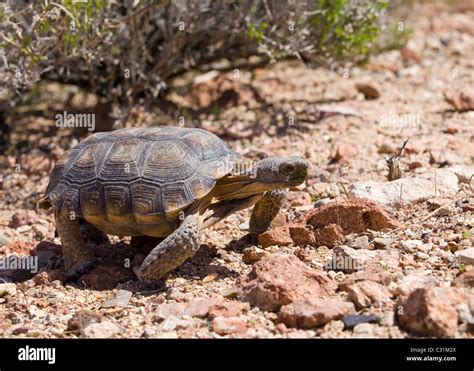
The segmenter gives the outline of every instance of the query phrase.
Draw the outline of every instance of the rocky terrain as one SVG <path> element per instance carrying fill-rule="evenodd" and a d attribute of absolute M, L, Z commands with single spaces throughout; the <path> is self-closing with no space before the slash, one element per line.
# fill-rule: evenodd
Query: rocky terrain
<path fill-rule="evenodd" d="M 129 238 L 111 237 L 111 243 L 94 248 L 101 264 L 74 282 L 65 282 L 62 276 L 62 253 L 51 212 L 39 211 L 38 200 L 46 188 L 54 161 L 88 134 L 85 130 L 55 127 L 55 112 L 91 110 L 98 98 L 57 84 L 42 85 L 39 93 L 18 110 L 9 154 L 0 158 L 0 258 L 6 263 L 10 257 L 37 257 L 39 271 L 0 269 L 0 337 L 75 338 L 79 337 L 278 338 L 345 338 L 474 337 L 474 7 L 467 1 L 454 8 L 429 2 L 417 6 L 403 24 L 414 29 L 405 48 L 381 53 L 364 66 L 337 70 L 311 69 L 291 60 L 251 71 L 237 70 L 225 73 L 215 69 L 204 74 L 193 72 L 175 81 L 174 93 L 168 97 L 170 106 L 148 110 L 135 108 L 126 126 L 181 125 L 205 128 L 224 138 L 237 153 L 256 160 L 269 155 L 299 154 L 310 161 L 310 173 L 304 185 L 291 190 L 271 230 L 261 235 L 258 246 L 251 243 L 246 231 L 251 210 L 240 211 L 206 231 L 199 253 L 173 272 L 162 285 L 151 287 L 141 285 L 132 270 L 143 258 L 143 250 L 130 248 Z M 401 179 L 387 180 L 387 158 L 400 161 Z M 408 139 L 401 158 L 397 156 L 404 140 Z"/>

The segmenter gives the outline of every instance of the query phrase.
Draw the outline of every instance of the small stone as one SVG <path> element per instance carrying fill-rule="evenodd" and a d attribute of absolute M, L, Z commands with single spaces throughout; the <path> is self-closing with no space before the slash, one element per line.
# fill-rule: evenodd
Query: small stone
<path fill-rule="evenodd" d="M 386 237 L 375 237 L 374 240 L 375 245 L 380 248 L 386 248 L 392 246 L 396 241 L 395 239 Z"/>
<path fill-rule="evenodd" d="M 456 308 L 458 312 L 460 322 L 470 323 L 474 321 L 473 313 L 471 313 L 471 309 L 467 303 L 460 303 L 462 304 L 458 304 Z"/>
<path fill-rule="evenodd" d="M 421 260 L 426 260 L 430 258 L 431 257 L 427 254 L 423 252 L 419 251 L 416 253 L 416 257 Z"/>
<path fill-rule="evenodd" d="M 373 326 L 372 324 L 368 323 L 360 323 L 353 327 L 353 337 L 358 338 L 372 338 L 374 337 Z"/>
<path fill-rule="evenodd" d="M 263 248 L 267 248 L 274 245 L 279 246 L 287 246 L 293 244 L 293 240 L 292 240 L 287 227 L 279 227 L 263 233 L 258 237 L 259 241 Z"/>
<path fill-rule="evenodd" d="M 156 311 L 156 315 L 158 319 L 165 319 L 172 315 L 179 318 L 185 315 L 192 317 L 198 317 L 203 318 L 207 316 L 211 307 L 224 299 L 221 297 L 213 297 L 211 298 L 201 299 L 189 302 L 183 303 L 174 303 L 162 304 L 158 307 Z"/>
<path fill-rule="evenodd" d="M 380 307 L 391 302 L 391 294 L 389 290 L 384 286 L 376 282 L 370 281 L 362 281 L 353 284 L 344 288 L 344 291 L 348 292 L 348 297 L 356 306 L 358 310 L 365 308 L 372 307 L 370 306 Z M 341 288 L 341 284 L 339 287 Z"/>
<path fill-rule="evenodd" d="M 437 284 L 436 280 L 433 276 L 425 274 L 417 273 L 413 273 L 411 274 L 405 275 L 397 282 L 397 286 L 393 291 L 395 296 L 400 296 L 407 295 L 413 290 L 430 286 L 434 286 Z"/>
<path fill-rule="evenodd" d="M 372 315 L 346 315 L 348 316 L 344 316 L 342 320 L 346 329 L 352 329 L 357 325 L 363 323 L 377 323 L 381 320 L 378 316 Z"/>
<path fill-rule="evenodd" d="M 291 207 L 293 207 L 307 205 L 311 204 L 311 195 L 305 192 L 299 192 L 291 191 L 289 192 L 288 192 L 285 198 L 285 203 L 286 203 Z"/>
<path fill-rule="evenodd" d="M 0 248 L 9 244 L 10 239 L 6 236 L 4 234 L 0 234 Z"/>
<path fill-rule="evenodd" d="M 414 161 L 410 162 L 408 166 L 410 170 L 412 170 L 416 169 L 421 168 L 423 167 L 423 163 L 419 161 Z"/>
<path fill-rule="evenodd" d="M 268 252 L 262 249 L 255 246 L 251 246 L 243 250 L 243 256 L 242 258 L 244 263 L 249 264 L 256 262 L 263 258 Z"/>
<path fill-rule="evenodd" d="M 132 296 L 132 292 L 125 290 L 117 290 L 119 291 L 115 292 L 114 297 L 102 303 L 101 307 L 105 308 L 116 307 L 126 307 L 128 304 Z"/>
<path fill-rule="evenodd" d="M 405 241 L 400 241 L 400 245 L 403 251 L 409 253 L 414 253 L 417 248 L 423 244 L 423 241 L 419 240 L 403 240 Z"/>
<path fill-rule="evenodd" d="M 316 230 L 329 225 L 334 224 L 341 228 L 343 236 L 353 233 L 364 233 L 369 229 L 373 231 L 379 231 L 383 229 L 389 229 L 398 228 L 403 225 L 388 215 L 388 214 L 380 205 L 373 201 L 365 199 L 353 199 L 355 200 L 337 201 L 333 201 L 317 209 L 313 209 L 306 213 L 305 218 L 307 224 L 315 228 Z"/>
<path fill-rule="evenodd" d="M 336 320 L 341 318 L 345 315 L 355 313 L 354 304 L 335 299 L 323 299 L 311 297 L 304 300 L 299 300 L 287 305 L 281 307 L 280 312 L 280 320 L 288 326 L 293 327 L 308 328 L 312 328 L 326 324 L 332 320 Z"/>
<path fill-rule="evenodd" d="M 470 267 L 472 268 L 468 269 L 463 273 L 456 277 L 453 281 L 453 286 L 463 288 L 474 288 L 474 268 Z"/>
<path fill-rule="evenodd" d="M 310 268 L 302 262 L 293 254 L 268 254 L 258 262 L 254 264 L 251 271 L 246 275 L 240 277 L 238 283 L 240 289 L 239 296 L 253 306 L 257 306 L 262 309 L 272 311 L 277 310 L 282 306 L 290 303 L 296 300 L 300 300 L 310 297 L 328 296 L 334 293 L 337 287 L 335 283 L 323 272 Z"/>
<path fill-rule="evenodd" d="M 203 278 L 202 281 L 204 283 L 206 283 L 214 281 L 218 276 L 218 274 L 217 273 L 214 273 L 210 274 Z"/>
<path fill-rule="evenodd" d="M 365 249 L 369 247 L 369 240 L 368 236 L 364 235 L 360 236 L 359 236 L 348 242 L 348 246 L 355 249 Z"/>
<path fill-rule="evenodd" d="M 381 154 L 395 154 L 397 150 L 391 143 L 382 143 L 378 148 L 378 153 Z"/>
<path fill-rule="evenodd" d="M 30 231 L 33 228 L 29 225 L 23 225 L 16 228 L 17 232 L 21 233 L 25 233 Z"/>
<path fill-rule="evenodd" d="M 449 171 L 453 172 L 457 177 L 459 182 L 462 183 L 469 184 L 473 181 L 474 177 L 474 166 L 455 165 L 449 168 Z"/>
<path fill-rule="evenodd" d="M 461 263 L 468 265 L 474 265 L 474 247 L 472 248 L 470 248 L 463 250 L 457 252 L 457 255 Z"/>
<path fill-rule="evenodd" d="M 239 226 L 239 229 L 243 231 L 249 231 L 249 222 L 243 222 L 245 223 L 241 223 Z"/>
<path fill-rule="evenodd" d="M 336 154 L 334 157 L 334 161 L 336 161 L 343 164 L 348 162 L 358 155 L 359 151 L 357 147 L 357 146 L 352 143 L 341 143 L 337 148 Z"/>
<path fill-rule="evenodd" d="M 410 293 L 408 297 L 402 297 L 394 308 L 395 316 L 396 320 L 400 327 L 418 335 L 425 336 L 433 336 L 442 338 L 453 337 L 458 329 L 458 313 L 455 308 L 461 302 L 461 298 L 456 290 L 452 288 L 440 287 L 430 287 L 424 288 L 416 289 Z"/>
<path fill-rule="evenodd" d="M 220 335 L 241 334 L 247 332 L 247 326 L 246 322 L 242 319 L 238 317 L 215 317 L 212 322 L 212 330 L 216 333 Z"/>
<path fill-rule="evenodd" d="M 444 205 L 439 208 L 438 208 L 434 214 L 435 216 L 440 217 L 448 216 L 452 214 L 454 210 L 451 206 L 447 205 Z"/>
<path fill-rule="evenodd" d="M 47 227 L 43 225 L 39 224 L 38 224 L 34 226 L 35 236 L 37 239 L 41 239 L 40 240 L 45 238 L 48 237 L 49 233 L 49 231 Z"/>
<path fill-rule="evenodd" d="M 454 93 L 452 92 L 444 93 L 445 101 L 455 108 L 456 110 L 461 112 L 464 111 L 474 110 L 474 89 L 468 86 L 462 90 Z"/>
<path fill-rule="evenodd" d="M 15 296 L 17 291 L 16 286 L 16 284 L 12 283 L 0 283 L 0 297 L 3 297 L 7 295 L 14 296 Z"/>
<path fill-rule="evenodd" d="M 343 241 L 344 237 L 342 230 L 338 225 L 334 224 L 329 224 L 315 231 L 314 234 L 315 246 L 325 246 L 332 247 Z"/>
<path fill-rule="evenodd" d="M 288 330 L 285 324 L 283 323 L 277 323 L 279 324 L 275 325 L 275 329 L 278 333 L 283 334 L 285 334 Z"/>
<path fill-rule="evenodd" d="M 250 304 L 245 302 L 244 303 L 230 300 L 226 300 L 219 303 L 217 303 L 210 307 L 208 317 L 211 319 L 218 317 L 235 317 L 241 314 L 250 310 Z"/>
<path fill-rule="evenodd" d="M 189 321 L 181 319 L 172 315 L 171 315 L 158 325 L 157 330 L 161 332 L 170 332 L 176 330 L 188 328 L 190 324 Z"/>
<path fill-rule="evenodd" d="M 304 247 L 308 245 L 313 246 L 315 246 L 316 242 L 314 235 L 314 233 L 305 226 L 303 225 L 293 225 L 289 227 L 289 229 L 291 237 L 295 244 L 301 247 Z"/>
<path fill-rule="evenodd" d="M 221 295 L 225 298 L 229 299 L 233 299 L 237 298 L 239 290 L 237 286 L 235 285 L 225 288 L 221 291 Z"/>
<path fill-rule="evenodd" d="M 364 95 L 364 96 L 367 100 L 371 100 L 376 99 L 380 97 L 380 93 L 378 89 L 372 85 L 367 83 L 357 83 L 356 86 L 357 90 Z"/>
<path fill-rule="evenodd" d="M 120 328 L 112 322 L 108 321 L 97 323 L 93 323 L 84 328 L 82 335 L 87 338 L 110 338 L 120 333 Z"/>
<path fill-rule="evenodd" d="M 413 204 L 425 201 L 436 196 L 446 197 L 455 195 L 459 191 L 458 183 L 458 179 L 455 174 L 447 170 L 438 170 L 435 172 L 430 172 L 424 173 L 412 178 L 406 177 L 389 182 L 361 181 L 353 183 L 348 190 L 350 198 L 366 198 L 377 202 L 385 206 L 395 206 L 401 204 Z"/>
<path fill-rule="evenodd" d="M 67 331 L 78 331 L 83 329 L 89 325 L 93 323 L 98 323 L 105 319 L 101 314 L 88 310 L 84 309 L 74 313 L 72 317 L 68 320 L 67 327 Z"/>
<path fill-rule="evenodd" d="M 21 226 L 26 225 L 34 224 L 37 220 L 37 215 L 35 211 L 31 210 L 17 210 L 12 216 L 12 218 L 9 224 L 9 227 L 12 228 L 16 229 Z"/>

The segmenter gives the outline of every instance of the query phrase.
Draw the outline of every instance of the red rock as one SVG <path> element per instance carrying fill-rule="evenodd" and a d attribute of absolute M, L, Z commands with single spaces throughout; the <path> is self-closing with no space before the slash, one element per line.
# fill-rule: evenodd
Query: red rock
<path fill-rule="evenodd" d="M 455 307 L 462 302 L 462 298 L 457 290 L 452 288 L 438 287 L 431 287 L 427 288 L 420 288 L 411 292 L 409 296 L 405 298 L 401 298 L 395 307 L 395 318 L 400 327 L 417 335 L 424 336 L 432 336 L 442 338 L 453 337 L 458 329 L 458 312 Z"/>
<path fill-rule="evenodd" d="M 306 251 L 305 248 L 298 248 L 293 252 L 296 257 L 303 262 L 307 262 L 311 260 L 311 254 Z"/>
<path fill-rule="evenodd" d="M 187 315 L 191 317 L 198 317 L 203 318 L 207 316 L 211 308 L 224 300 L 222 297 L 217 296 L 215 297 L 201 299 L 183 303 L 174 303 L 162 304 L 157 308 L 156 315 L 157 319 L 162 320 L 166 319 L 170 316 L 180 317 L 184 315 Z"/>
<path fill-rule="evenodd" d="M 454 93 L 444 93 L 444 97 L 445 101 L 455 108 L 458 111 L 465 111 L 474 110 L 474 88 L 470 87 L 465 87 L 462 91 Z"/>
<path fill-rule="evenodd" d="M 291 238 L 295 244 L 299 246 L 304 247 L 308 245 L 313 246 L 317 243 L 313 232 L 307 227 L 303 225 L 293 225 L 289 226 L 289 230 Z"/>
<path fill-rule="evenodd" d="M 89 325 L 93 323 L 99 323 L 103 321 L 104 317 L 100 313 L 85 309 L 79 311 L 74 313 L 72 317 L 69 320 L 67 324 L 67 331 L 76 331 L 81 330 Z"/>
<path fill-rule="evenodd" d="M 314 232 L 315 246 L 325 246 L 332 247 L 337 244 L 343 241 L 344 237 L 342 230 L 338 225 L 334 224 L 330 224 L 318 229 Z"/>
<path fill-rule="evenodd" d="M 459 129 L 455 127 L 447 127 L 449 128 L 445 128 L 447 129 L 443 131 L 444 133 L 453 135 L 458 133 L 459 131 Z"/>
<path fill-rule="evenodd" d="M 210 307 L 208 315 L 211 320 L 217 317 L 234 317 L 239 315 L 250 310 L 250 304 L 245 302 L 244 303 L 236 301 L 230 300 L 225 300 L 215 304 Z"/>
<path fill-rule="evenodd" d="M 403 59 L 407 62 L 411 62 L 420 63 L 422 59 L 421 55 L 417 52 L 412 49 L 408 48 L 409 47 L 405 47 L 401 49 L 401 54 Z"/>
<path fill-rule="evenodd" d="M 12 215 L 12 218 L 9 224 L 10 229 L 11 228 L 17 228 L 24 225 L 29 225 L 33 224 L 37 221 L 38 217 L 35 211 L 33 210 L 22 209 L 17 211 Z"/>
<path fill-rule="evenodd" d="M 268 252 L 264 250 L 254 246 L 252 246 L 245 249 L 244 248 L 242 259 L 244 263 L 250 264 L 260 260 L 263 256 L 264 256 L 269 253 Z"/>
<path fill-rule="evenodd" d="M 376 99 L 380 97 L 380 93 L 378 89 L 372 85 L 365 83 L 357 83 L 356 86 L 357 90 L 364 95 L 366 99 L 371 100 Z"/>
<path fill-rule="evenodd" d="M 318 229 L 330 224 L 336 224 L 341 228 L 344 235 L 355 233 L 362 233 L 369 229 L 377 231 L 387 228 L 391 229 L 401 227 L 402 224 L 390 217 L 379 204 L 373 201 L 365 199 L 357 199 L 345 201 L 334 201 L 320 207 L 320 208 L 311 210 L 304 216 L 307 223 Z"/>
<path fill-rule="evenodd" d="M 247 332 L 247 325 L 244 320 L 237 317 L 215 317 L 212 322 L 212 330 L 220 335 L 241 334 Z"/>
<path fill-rule="evenodd" d="M 47 272 L 42 272 L 33 277 L 33 279 L 32 279 L 35 284 L 35 285 L 39 286 L 44 285 L 50 285 L 52 281 L 51 281 L 49 276 Z"/>
<path fill-rule="evenodd" d="M 266 248 L 273 245 L 281 246 L 285 246 L 293 244 L 293 241 L 290 236 L 288 227 L 279 227 L 268 231 L 261 234 L 258 239 L 263 248 Z"/>
<path fill-rule="evenodd" d="M 468 211 L 474 212 L 474 204 L 464 204 L 462 208 L 463 212 L 470 212 Z"/>
<path fill-rule="evenodd" d="M 253 306 L 257 306 L 264 310 L 277 310 L 283 305 L 289 304 L 296 300 L 302 300 L 309 297 L 328 296 L 333 295 L 336 289 L 336 284 L 327 277 L 326 273 L 309 268 L 294 255 L 280 254 L 269 254 L 253 265 L 251 272 L 239 278 L 239 295 L 243 300 L 247 301 Z"/>
<path fill-rule="evenodd" d="M 337 147 L 336 154 L 334 157 L 334 161 L 336 161 L 340 163 L 346 163 L 358 155 L 359 152 L 357 146 L 351 143 L 342 143 Z"/>
<path fill-rule="evenodd" d="M 136 278 L 131 269 L 128 269 L 122 266 L 100 266 L 93 269 L 89 272 L 81 276 L 77 281 L 85 284 L 87 288 L 98 290 L 113 290 L 118 284 Z"/>
<path fill-rule="evenodd" d="M 386 304 L 391 302 L 391 294 L 389 290 L 384 286 L 376 282 L 366 280 L 355 283 L 344 288 L 344 289 L 348 294 L 348 298 L 355 304 L 357 309 L 359 310 L 373 306 L 376 307 L 380 307 Z"/>
<path fill-rule="evenodd" d="M 423 163 L 419 161 L 414 161 L 409 163 L 409 169 L 412 170 L 419 168 L 422 168 L 423 167 Z"/>
<path fill-rule="evenodd" d="M 305 192 L 295 191 L 289 191 L 284 199 L 284 203 L 291 207 L 307 205 L 310 205 L 312 202 L 311 195 Z"/>
<path fill-rule="evenodd" d="M 468 269 L 463 273 L 456 277 L 453 281 L 453 286 L 460 288 L 474 288 L 474 268 L 469 268 L 471 269 Z"/>
<path fill-rule="evenodd" d="M 281 307 L 279 315 L 280 320 L 288 326 L 292 327 L 311 328 L 323 325 L 333 320 L 337 320 L 346 315 L 355 313 L 354 305 L 350 302 L 346 302 L 336 299 L 323 299 L 310 297 L 304 300 L 299 300 L 287 305 Z"/>
<path fill-rule="evenodd" d="M 344 288 L 359 282 L 368 280 L 371 281 L 376 282 L 384 286 L 388 286 L 392 281 L 392 276 L 389 272 L 385 271 L 375 272 L 363 270 L 353 273 L 347 276 L 343 281 L 339 283 L 339 290 L 345 291 Z"/>
<path fill-rule="evenodd" d="M 436 286 L 437 282 L 433 276 L 425 274 L 414 273 L 405 275 L 399 280 L 397 282 L 398 285 L 392 291 L 395 296 L 406 296 L 410 294 L 414 290 L 419 288 L 423 288 L 431 286 Z"/>

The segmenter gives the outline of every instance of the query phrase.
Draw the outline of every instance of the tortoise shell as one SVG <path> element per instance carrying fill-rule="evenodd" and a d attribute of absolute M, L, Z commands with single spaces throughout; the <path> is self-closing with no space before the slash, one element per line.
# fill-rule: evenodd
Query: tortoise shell
<path fill-rule="evenodd" d="M 178 213 L 206 195 L 212 190 L 217 180 L 230 172 L 238 157 L 225 143 L 212 133 L 199 129 L 171 127 L 156 127 L 152 128 L 125 128 L 110 132 L 102 132 L 91 135 L 65 154 L 53 169 L 45 198 L 57 212 L 66 212 L 85 219 L 110 234 L 139 235 L 163 236 L 171 232 L 175 227 Z M 161 224 L 163 228 L 156 228 Z"/>

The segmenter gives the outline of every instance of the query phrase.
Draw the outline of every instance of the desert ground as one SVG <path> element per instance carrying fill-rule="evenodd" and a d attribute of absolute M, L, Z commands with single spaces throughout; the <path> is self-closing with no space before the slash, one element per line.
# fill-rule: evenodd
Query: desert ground
<path fill-rule="evenodd" d="M 66 86 L 43 83 L 33 95 L 29 104 L 19 107 L 7 155 L 0 157 L 0 257 L 5 263 L 10 256 L 36 256 L 40 271 L 2 269 L 0 273 L 0 336 L 10 338 L 132 337 L 137 338 L 340 338 L 363 337 L 390 338 L 435 337 L 473 338 L 474 328 L 474 9 L 466 1 L 464 7 L 450 8 L 428 2 L 417 5 L 404 23 L 413 29 L 405 48 L 383 52 L 364 65 L 343 69 L 308 68 L 297 61 L 283 61 L 260 68 L 200 73 L 193 71 L 173 82 L 175 87 L 167 98 L 171 108 L 134 108 L 126 127 L 164 125 L 206 128 L 226 141 L 237 153 L 255 161 L 271 155 L 300 155 L 310 162 L 309 176 L 303 185 L 290 190 L 271 231 L 265 232 L 255 246 L 248 237 L 247 226 L 251 210 L 240 211 L 204 232 L 202 245 L 196 255 L 155 286 L 141 285 L 132 269 L 144 259 L 144 252 L 130 247 L 129 237 L 110 236 L 110 243 L 93 247 L 100 264 L 74 281 L 64 281 L 61 242 L 55 234 L 54 214 L 38 208 L 38 201 L 48 185 L 50 171 L 61 155 L 90 133 L 85 130 L 55 126 L 56 112 L 89 110 L 98 98 Z M 386 158 L 400 159 L 401 179 L 388 181 Z M 407 139 L 402 156 L 395 157 Z"/>

